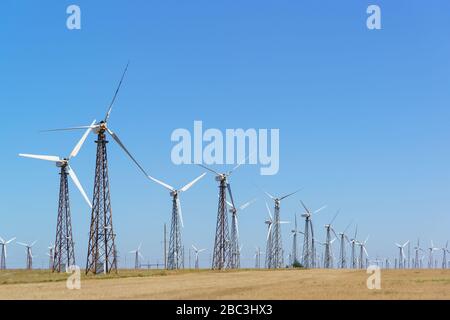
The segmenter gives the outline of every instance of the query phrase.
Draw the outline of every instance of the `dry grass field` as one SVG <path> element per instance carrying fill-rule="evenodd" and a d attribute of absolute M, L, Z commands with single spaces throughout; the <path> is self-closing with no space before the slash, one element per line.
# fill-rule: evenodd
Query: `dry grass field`
<path fill-rule="evenodd" d="M 257 270 L 249 270 L 222 272 L 204 271 L 182 271 L 178 272 L 121 270 L 118 275 L 81 277 L 81 290 L 68 290 L 65 283 L 67 274 L 56 275 L 46 271 L 7 270 L 0 272 L 0 299 L 161 299 L 165 300 L 182 299 L 190 300 L 203 299 L 229 299 L 233 300 L 246 299 L 256 300 L 261 299 L 277 300 L 290 299 L 336 299 L 340 300 L 357 299 L 443 299 L 450 300 L 450 270 L 396 270 L 382 271 L 382 289 L 378 291 L 368 290 L 366 286 L 367 274 L 363 271 L 339 270 L 281 270 L 277 271 Z"/>

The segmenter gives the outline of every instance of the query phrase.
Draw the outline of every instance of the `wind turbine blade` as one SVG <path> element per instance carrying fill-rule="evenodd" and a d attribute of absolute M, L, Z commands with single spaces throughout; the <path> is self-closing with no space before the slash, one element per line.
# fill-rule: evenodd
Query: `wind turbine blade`
<path fill-rule="evenodd" d="M 400 248 L 402 247 L 400 244 L 396 243 L 395 244 L 396 246 Z"/>
<path fill-rule="evenodd" d="M 117 87 L 114 95 L 107 112 L 105 118 L 104 122 L 108 122 L 112 108 L 122 84 L 122 82 L 127 71 L 129 64 L 129 60 L 124 70 L 119 83 Z"/>
<path fill-rule="evenodd" d="M 21 242 L 17 242 L 17 244 L 23 246 L 28 247 L 28 244 L 27 244 Z"/>
<path fill-rule="evenodd" d="M 31 247 L 33 247 L 37 242 L 37 240 L 33 242 L 30 246 Z"/>
<path fill-rule="evenodd" d="M 273 221 L 273 217 L 272 216 L 271 211 L 267 203 L 268 202 L 265 202 L 268 213 L 271 221 Z"/>
<path fill-rule="evenodd" d="M 186 192 L 188 190 L 201 179 L 207 174 L 205 173 L 204 173 L 198 177 L 194 180 L 179 190 L 182 192 Z"/>
<path fill-rule="evenodd" d="M 273 224 L 271 224 L 268 229 L 267 240 L 268 241 L 270 237 Z"/>
<path fill-rule="evenodd" d="M 206 251 L 206 249 L 201 249 L 197 251 L 200 253 Z"/>
<path fill-rule="evenodd" d="M 15 239 L 16 241 L 16 237 L 15 237 L 11 239 L 6 242 L 6 244 L 8 244 L 14 241 Z"/>
<path fill-rule="evenodd" d="M 139 252 L 138 253 L 139 257 L 144 260 L 145 259 L 143 255 Z"/>
<path fill-rule="evenodd" d="M 369 234 L 363 244 L 365 245 L 368 241 L 370 237 L 370 236 Z"/>
<path fill-rule="evenodd" d="M 66 128 L 62 128 L 46 130 L 42 130 L 39 132 L 48 132 L 65 131 L 79 130 L 88 129 L 94 129 L 100 127 L 97 125 L 93 125 L 89 126 L 79 126 Z"/>
<path fill-rule="evenodd" d="M 330 225 L 332 225 L 335 220 L 340 213 L 340 208 L 336 213 L 333 218 L 329 224 Z"/>
<path fill-rule="evenodd" d="M 0 243 L 4 244 L 5 242 L 5 241 L 1 236 L 0 238 Z"/>
<path fill-rule="evenodd" d="M 302 188 L 294 192 L 286 195 L 280 198 L 280 201 L 285 199 L 291 196 L 296 194 L 302 190 Z"/>
<path fill-rule="evenodd" d="M 141 166 L 135 159 L 127 149 L 124 144 L 120 141 L 119 137 L 111 130 L 108 127 L 107 130 L 108 132 L 119 145 L 126 153 L 137 166 L 144 174 L 145 176 L 149 176 L 148 175 L 144 169 Z"/>
<path fill-rule="evenodd" d="M 199 166 L 217 175 L 221 175 L 221 174 L 214 170 L 206 166 L 201 164 L 196 164 Z"/>
<path fill-rule="evenodd" d="M 351 226 L 353 223 L 353 222 L 352 220 L 344 230 L 343 233 L 345 234 Z"/>
<path fill-rule="evenodd" d="M 96 121 L 95 118 L 90 127 L 90 128 L 88 128 L 72 151 L 69 157 L 69 159 L 70 159 L 77 156 L 77 155 L 81 149 L 84 143 L 92 129 L 91 128 L 94 125 Z"/>
<path fill-rule="evenodd" d="M 236 208 L 232 193 L 230 184 L 228 182 L 227 185 L 228 192 L 230 196 L 230 198 L 233 208 Z"/>
<path fill-rule="evenodd" d="M 152 177 L 153 176 L 148 176 L 149 179 L 150 177 L 150 179 L 164 187 L 170 191 L 174 192 L 176 190 L 173 187 L 157 179 Z"/>
<path fill-rule="evenodd" d="M 192 247 L 194 250 L 194 251 L 198 252 L 199 251 L 193 244 Z"/>
<path fill-rule="evenodd" d="M 178 213 L 179 215 L 182 228 L 184 228 L 184 224 L 182 212 L 180 200 L 178 197 L 177 199 Z"/>
<path fill-rule="evenodd" d="M 363 249 L 366 256 L 369 257 L 369 255 L 365 247 L 363 245 Z"/>
<path fill-rule="evenodd" d="M 289 224 L 292 222 L 288 221 L 279 221 L 279 224 Z"/>
<path fill-rule="evenodd" d="M 403 248 L 407 246 L 408 245 L 410 241 L 407 241 L 403 246 Z"/>
<path fill-rule="evenodd" d="M 275 197 L 267 192 L 265 190 L 264 192 L 267 196 L 273 200 L 275 199 Z"/>
<path fill-rule="evenodd" d="M 228 176 L 229 176 L 242 165 L 245 164 L 250 157 L 250 156 L 254 154 L 254 152 L 251 153 L 244 159 L 239 162 L 232 170 L 228 172 Z"/>
<path fill-rule="evenodd" d="M 92 208 L 92 205 L 80 182 L 77 177 L 73 169 L 68 165 L 68 173 L 74 183 L 82 195 L 89 207 Z"/>
<path fill-rule="evenodd" d="M 315 211 L 313 214 L 316 214 L 327 208 L 326 204 L 325 206 L 322 207 Z"/>
<path fill-rule="evenodd" d="M 304 201 L 300 200 L 301 203 L 306 212 L 309 214 L 311 212 L 309 210 L 303 202 Z"/>
<path fill-rule="evenodd" d="M 137 251 L 140 251 L 142 246 L 142 243 L 140 243 L 140 244 Z"/>
<path fill-rule="evenodd" d="M 61 157 L 55 156 L 38 155 L 30 154 L 19 154 L 19 156 L 24 157 L 36 159 L 48 161 L 57 162 L 63 161 L 59 158 Z"/>
<path fill-rule="evenodd" d="M 254 199 L 246 203 L 239 207 L 240 212 L 241 211 L 244 210 L 249 207 L 249 206 L 255 202 L 256 202 L 256 199 Z"/>

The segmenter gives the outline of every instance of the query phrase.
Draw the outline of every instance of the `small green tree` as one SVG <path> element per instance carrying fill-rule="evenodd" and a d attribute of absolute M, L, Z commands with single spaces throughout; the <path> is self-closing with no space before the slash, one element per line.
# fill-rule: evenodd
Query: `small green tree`
<path fill-rule="evenodd" d="M 295 260 L 293 264 L 293 268 L 304 268 L 302 264 L 297 260 Z"/>

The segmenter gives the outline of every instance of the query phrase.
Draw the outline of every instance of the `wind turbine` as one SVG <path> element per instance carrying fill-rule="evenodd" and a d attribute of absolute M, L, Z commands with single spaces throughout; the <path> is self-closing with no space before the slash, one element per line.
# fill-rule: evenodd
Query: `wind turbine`
<path fill-rule="evenodd" d="M 141 253 L 142 242 L 137 249 L 129 252 L 130 254 L 134 254 L 135 256 L 135 269 L 140 269 L 140 263 L 139 258 L 144 259 L 143 255 Z"/>
<path fill-rule="evenodd" d="M 271 269 L 276 269 L 283 268 L 283 251 L 281 231 L 280 214 L 280 207 L 281 201 L 298 193 L 301 189 L 294 192 L 280 197 L 276 197 L 264 191 L 266 195 L 274 201 L 274 221 L 272 239 L 272 247 L 271 260 L 270 258 L 271 265 L 267 266 Z"/>
<path fill-rule="evenodd" d="M 205 172 L 197 178 L 180 189 L 176 189 L 168 184 L 150 176 L 147 176 L 155 182 L 170 191 L 170 195 L 172 198 L 172 209 L 170 237 L 169 241 L 168 264 L 167 268 L 170 270 L 176 270 L 181 269 L 183 265 L 182 254 L 182 245 L 181 228 L 179 227 L 184 227 L 184 223 L 179 195 L 187 191 L 195 184 L 207 174 Z"/>
<path fill-rule="evenodd" d="M 297 223 L 297 216 L 298 215 L 294 214 L 295 219 L 295 223 L 294 228 L 291 232 L 293 238 L 292 253 L 292 265 L 300 264 L 299 263 L 298 254 L 298 250 L 297 248 L 298 244 L 297 235 L 299 234 L 303 234 L 304 236 L 304 233 L 298 230 Z"/>
<path fill-rule="evenodd" d="M 356 269 L 357 267 L 357 263 L 356 246 L 358 242 L 357 239 L 358 226 L 356 224 L 354 237 L 350 240 L 351 248 L 351 257 L 352 269 Z"/>
<path fill-rule="evenodd" d="M 53 244 L 50 244 L 49 248 L 48 246 L 49 252 L 45 254 L 49 257 L 49 270 L 53 270 L 54 260 L 54 248 L 55 248 Z"/>
<path fill-rule="evenodd" d="M 237 208 L 233 204 L 226 200 L 226 202 L 230 208 L 231 218 L 232 218 L 231 229 L 231 243 L 230 252 L 231 256 L 230 269 L 239 269 L 240 267 L 239 241 L 238 213 L 244 210 L 256 201 L 256 198 L 244 204 Z"/>
<path fill-rule="evenodd" d="M 363 269 L 364 265 L 364 255 L 365 253 L 366 257 L 369 257 L 368 253 L 365 247 L 369 239 L 369 235 L 364 242 L 359 242 L 356 244 L 360 246 L 360 247 L 359 266 L 360 267 L 358 268 Z"/>
<path fill-rule="evenodd" d="M 287 224 L 291 222 L 285 221 L 279 221 L 277 222 L 273 220 L 273 217 L 270 209 L 266 201 L 266 207 L 269 216 L 265 223 L 268 227 L 268 230 L 266 242 L 267 242 L 266 249 L 266 268 L 271 269 L 273 268 L 274 263 L 273 261 L 274 257 L 273 252 L 274 254 L 273 246 L 274 248 L 274 236 L 273 234 L 275 229 L 274 226 L 276 225 Z"/>
<path fill-rule="evenodd" d="M 431 239 L 431 247 L 428 248 L 429 254 L 429 259 L 428 266 L 431 270 L 434 266 L 433 259 L 433 251 L 437 251 L 440 249 L 435 247 L 433 242 Z"/>
<path fill-rule="evenodd" d="M 420 267 L 419 262 L 420 264 L 419 256 L 419 252 L 424 250 L 420 248 L 420 239 L 418 239 L 417 244 L 414 248 L 415 252 L 414 267 L 415 269 L 419 269 Z"/>
<path fill-rule="evenodd" d="M 326 233 L 325 251 L 324 264 L 324 268 L 327 269 L 333 268 L 333 262 L 331 250 L 331 235 L 332 231 L 335 235 L 335 232 L 332 226 L 333 223 L 339 214 L 341 210 L 338 210 L 329 224 L 325 225 Z"/>
<path fill-rule="evenodd" d="M 148 175 L 142 167 L 131 154 L 119 138 L 117 134 L 110 129 L 109 122 L 111 112 L 126 73 L 128 68 L 128 64 L 123 72 L 120 80 L 106 114 L 103 120 L 87 126 L 81 126 L 62 129 L 48 130 L 46 131 L 60 131 L 69 130 L 90 129 L 98 136 L 95 142 L 97 147 L 95 177 L 94 181 L 93 206 L 91 216 L 90 232 L 88 246 L 88 254 L 86 266 L 86 274 L 91 272 L 95 274 L 104 273 L 109 273 L 112 271 L 117 271 L 117 258 L 115 242 L 116 235 L 113 230 L 108 167 L 107 147 L 107 134 L 112 138 L 136 165 L 143 174 L 147 177 Z"/>
<path fill-rule="evenodd" d="M 25 247 L 26 248 L 27 258 L 26 265 L 26 269 L 31 270 L 32 268 L 33 262 L 33 258 L 36 256 L 33 256 L 32 252 L 32 248 L 37 242 L 38 241 L 34 241 L 32 244 L 28 244 L 20 242 L 17 242 L 17 245 L 18 244 Z"/>
<path fill-rule="evenodd" d="M 407 241 L 405 244 L 401 245 L 397 243 L 395 244 L 399 249 L 399 267 L 400 269 L 404 269 L 405 267 L 404 263 L 405 259 L 404 248 L 408 245 L 410 241 Z"/>
<path fill-rule="evenodd" d="M 260 247 L 254 247 L 256 248 L 255 257 L 254 255 L 255 261 L 255 267 L 256 269 L 260 269 L 261 267 L 261 255 L 265 253 L 262 253 Z"/>
<path fill-rule="evenodd" d="M 192 247 L 195 253 L 195 269 L 198 270 L 199 268 L 199 254 L 207 250 L 205 249 L 197 249 L 193 244 Z"/>
<path fill-rule="evenodd" d="M 312 216 L 318 213 L 327 207 L 324 206 L 317 210 L 313 212 L 310 211 L 302 201 L 300 201 L 305 211 L 302 215 L 303 218 L 305 218 L 304 241 L 303 250 L 303 266 L 308 269 L 309 268 L 314 268 L 316 263 L 315 262 L 315 251 L 314 236 L 314 232 L 312 222 Z"/>
<path fill-rule="evenodd" d="M 447 240 L 446 246 L 442 248 L 440 248 L 443 252 L 442 269 L 447 269 L 447 253 L 450 253 L 450 251 L 448 249 L 448 244 L 449 244 Z"/>
<path fill-rule="evenodd" d="M 337 234 L 336 233 L 334 229 L 332 229 L 333 232 L 335 236 L 339 239 L 340 243 L 339 268 L 344 270 L 347 266 L 347 259 L 345 247 L 345 243 L 346 241 L 350 243 L 351 243 L 346 234 L 347 230 L 349 229 L 353 222 L 351 222 L 344 230 L 344 231 Z"/>
<path fill-rule="evenodd" d="M 57 156 L 26 154 L 19 154 L 19 156 L 24 157 L 48 161 L 54 162 L 60 170 L 60 182 L 59 199 L 56 234 L 56 238 L 52 270 L 54 272 L 66 272 L 62 268 L 66 265 L 74 265 L 75 263 L 74 244 L 72 240 L 72 232 L 71 213 L 69 201 L 69 189 L 67 176 L 69 175 L 72 180 L 91 209 L 92 206 L 77 176 L 71 167 L 70 164 L 71 159 L 77 156 L 91 130 L 92 129 L 88 128 L 73 149 L 69 156 L 64 158 Z"/>
<path fill-rule="evenodd" d="M 229 268 L 231 265 L 231 257 L 229 241 L 229 235 L 228 218 L 226 204 L 226 198 L 227 190 L 230 197 L 232 207 L 235 207 L 234 201 L 229 182 L 230 177 L 241 165 L 245 163 L 247 159 L 241 162 L 231 170 L 227 172 L 221 173 L 201 164 L 197 164 L 201 167 L 215 174 L 215 179 L 219 184 L 219 197 L 217 218 L 215 240 L 212 263 L 212 270 L 221 270 Z"/>
<path fill-rule="evenodd" d="M 7 245 L 14 241 L 16 239 L 15 237 L 7 241 L 0 237 L 0 244 L 2 247 L 1 256 L 0 269 L 5 271 L 6 267 L 7 249 Z"/>

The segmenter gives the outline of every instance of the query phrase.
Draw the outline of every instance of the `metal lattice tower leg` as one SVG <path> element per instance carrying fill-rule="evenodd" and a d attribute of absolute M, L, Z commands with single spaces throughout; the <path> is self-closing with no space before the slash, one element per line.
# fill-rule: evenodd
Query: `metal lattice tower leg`
<path fill-rule="evenodd" d="M 87 262 L 86 269 L 86 273 L 95 273 L 93 274 L 104 273 L 117 272 L 117 259 L 115 241 L 115 237 L 112 220 L 112 212 L 110 198 L 110 191 L 108 171 L 107 152 L 106 144 L 107 143 L 104 131 L 99 131 L 97 142 L 97 152 L 92 213 L 91 220 Z"/>
<path fill-rule="evenodd" d="M 53 254 L 53 261 L 52 272 L 65 272 L 67 267 L 75 265 L 74 243 L 73 241 L 72 232 L 71 215 L 69 197 L 67 166 L 62 166 L 60 173 L 60 187 L 59 202 L 57 222 L 55 246 Z"/>
<path fill-rule="evenodd" d="M 324 266 L 324 268 L 328 269 L 332 268 L 331 246 L 331 231 L 329 226 L 327 229 L 325 247 Z"/>
<path fill-rule="evenodd" d="M 1 258 L 0 267 L 1 270 L 5 270 L 6 268 L 6 257 L 5 248 L 5 244 L 2 244 Z"/>
<path fill-rule="evenodd" d="M 303 252 L 303 266 L 308 269 L 311 268 L 311 248 L 310 243 L 309 224 L 309 220 L 308 217 L 305 221 L 304 237 Z"/>
<path fill-rule="evenodd" d="M 359 265 L 359 269 L 363 269 L 364 260 L 363 253 L 363 247 L 364 246 L 360 245 L 360 250 Z"/>
<path fill-rule="evenodd" d="M 213 256 L 212 267 L 213 270 L 221 270 L 229 268 L 229 256 L 230 246 L 228 220 L 226 206 L 226 199 L 227 183 L 225 178 L 220 179 L 219 193 L 219 197 L 218 210 L 216 230 L 214 250 Z"/>
<path fill-rule="evenodd" d="M 275 202 L 274 217 L 274 221 L 272 239 L 273 243 L 272 247 L 272 251 L 271 264 L 268 268 L 274 269 L 278 269 L 283 267 L 283 252 L 281 232 L 280 223 L 280 209 L 279 202 Z"/>
<path fill-rule="evenodd" d="M 273 229 L 271 229 L 271 231 L 268 236 L 266 247 L 266 253 L 265 266 L 268 270 L 272 264 L 272 247 L 273 243 L 272 239 Z M 269 227 L 270 229 L 270 224 Z"/>
<path fill-rule="evenodd" d="M 312 222 L 309 218 L 310 233 L 311 237 L 310 241 L 312 242 L 310 244 L 311 252 L 310 256 L 311 262 L 310 261 L 311 268 L 316 268 L 317 266 L 317 257 L 315 243 L 314 231 L 313 228 Z"/>
<path fill-rule="evenodd" d="M 171 226 L 169 244 L 168 260 L 168 264 L 167 268 L 170 270 L 177 270 L 182 269 L 183 265 L 183 256 L 182 245 L 181 232 L 178 203 L 177 200 L 177 195 L 175 194 L 173 198 L 173 205 Z"/>
<path fill-rule="evenodd" d="M 352 241 L 352 248 L 351 255 L 352 265 L 352 269 L 356 269 L 357 265 L 356 260 L 356 250 L 355 245 L 356 245 L 355 241 Z"/>
<path fill-rule="evenodd" d="M 231 261 L 230 262 L 230 268 L 233 269 L 239 269 L 240 267 L 240 252 L 238 235 L 237 228 L 237 211 L 232 209 L 231 233 L 230 254 Z"/>
<path fill-rule="evenodd" d="M 347 264 L 346 258 L 345 241 L 345 236 L 344 234 L 340 234 L 341 237 L 340 242 L 340 258 L 339 258 L 340 263 L 340 267 L 341 269 L 345 269 Z"/>

